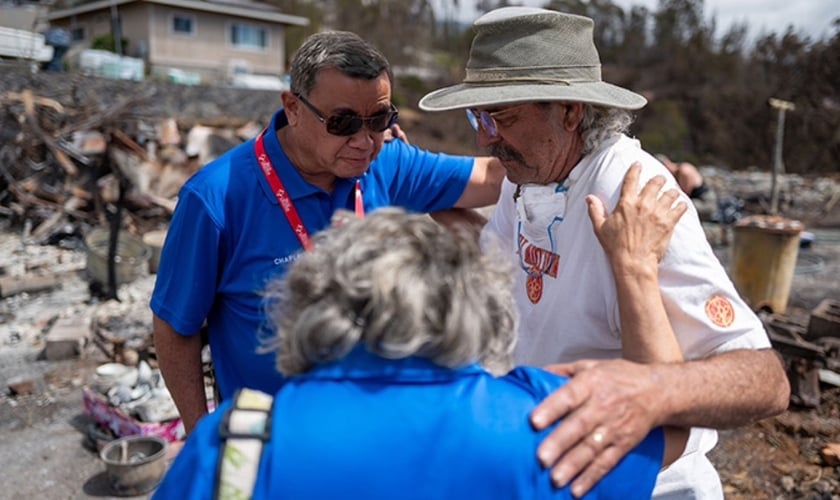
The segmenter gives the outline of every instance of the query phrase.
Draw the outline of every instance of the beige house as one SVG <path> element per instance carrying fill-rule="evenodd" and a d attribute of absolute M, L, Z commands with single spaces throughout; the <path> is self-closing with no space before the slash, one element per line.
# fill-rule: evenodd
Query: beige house
<path fill-rule="evenodd" d="M 143 59 L 151 74 L 165 77 L 172 72 L 187 72 L 200 75 L 202 82 L 230 81 L 236 73 L 281 76 L 285 69 L 286 51 L 284 45 L 284 31 L 286 27 L 308 26 L 308 18 L 284 14 L 271 5 L 245 0 L 101 0 L 51 12 L 48 16 L 51 26 L 69 29 L 75 50 L 89 48 L 94 38 L 112 33 L 113 20 L 118 20 L 123 39 L 127 42 L 123 55 Z"/>

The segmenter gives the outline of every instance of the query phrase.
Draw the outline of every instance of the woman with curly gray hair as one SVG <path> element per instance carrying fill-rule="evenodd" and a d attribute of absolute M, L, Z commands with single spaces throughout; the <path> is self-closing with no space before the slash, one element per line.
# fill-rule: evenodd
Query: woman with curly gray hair
<path fill-rule="evenodd" d="M 510 370 L 517 320 L 510 288 L 510 273 L 502 260 L 483 255 L 475 242 L 465 234 L 453 234 L 421 215 L 408 215 L 398 209 L 381 209 L 375 216 L 360 220 L 346 213 L 339 216 L 338 224 L 318 238 L 318 251 L 302 255 L 285 280 L 270 285 L 266 296 L 275 299 L 269 303 L 269 319 L 284 333 L 279 339 L 278 362 L 280 371 L 286 375 L 298 375 L 318 364 L 334 361 L 348 354 L 356 345 L 361 344 L 371 353 L 390 360 L 419 356 L 445 367 L 456 369 L 477 361 L 499 373 Z"/>
<path fill-rule="evenodd" d="M 566 382 L 566 378 L 535 368 L 520 367 L 509 371 L 517 322 L 508 267 L 479 247 L 473 233 L 446 229 L 427 216 L 408 214 L 397 208 L 383 208 L 362 219 L 340 213 L 331 227 L 315 236 L 313 250 L 300 255 L 284 279 L 271 283 L 266 292 L 269 316 L 280 333 L 275 339 L 279 368 L 288 380 L 274 396 L 266 431 L 255 434 L 266 441 L 255 465 L 253 498 L 364 498 L 368 499 L 491 498 L 571 498 L 570 489 L 553 487 L 548 473 L 534 458 L 537 446 L 548 431 L 536 432 L 528 421 L 528 414 L 539 401 Z M 243 454 L 219 450 L 230 437 L 233 421 L 229 400 L 198 424 L 159 490 L 199 498 L 212 491 L 208 481 L 176 481 L 172 477 L 196 477 L 196 472 L 218 478 L 217 460 L 241 462 Z M 665 432 L 657 427 L 592 490 L 598 498 L 649 498 L 659 468 L 680 453 L 665 450 Z M 234 486 L 216 478 L 222 491 Z"/>

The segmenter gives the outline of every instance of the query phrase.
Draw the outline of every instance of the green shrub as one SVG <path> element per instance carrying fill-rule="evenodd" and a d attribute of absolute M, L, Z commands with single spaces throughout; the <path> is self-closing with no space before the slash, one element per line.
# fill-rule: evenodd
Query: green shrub
<path fill-rule="evenodd" d="M 647 109 L 643 128 L 637 134 L 644 148 L 651 153 L 660 153 L 665 154 L 673 159 L 684 161 L 688 160 L 687 156 L 691 149 L 688 123 L 682 113 L 678 103 L 671 100 L 661 100 L 652 102 Z"/>
<path fill-rule="evenodd" d="M 116 52 L 116 47 L 114 35 L 110 33 L 98 36 L 93 39 L 91 47 L 92 49 L 103 50 L 112 52 Z M 123 55 L 127 53 L 128 45 L 129 41 L 123 37 L 121 40 L 121 47 Z"/>

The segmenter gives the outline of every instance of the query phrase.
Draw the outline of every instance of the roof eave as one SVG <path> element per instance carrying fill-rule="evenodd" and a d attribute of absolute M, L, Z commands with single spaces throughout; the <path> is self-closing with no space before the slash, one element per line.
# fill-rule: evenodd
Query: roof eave
<path fill-rule="evenodd" d="M 138 1 L 142 1 L 194 10 L 235 16 L 297 26 L 307 26 L 311 23 L 308 18 L 275 12 L 250 9 L 228 5 L 210 3 L 205 1 L 187 0 L 102 0 L 67 9 L 57 10 L 49 13 L 47 17 L 51 21 L 62 19 L 72 16 L 105 9 Z"/>

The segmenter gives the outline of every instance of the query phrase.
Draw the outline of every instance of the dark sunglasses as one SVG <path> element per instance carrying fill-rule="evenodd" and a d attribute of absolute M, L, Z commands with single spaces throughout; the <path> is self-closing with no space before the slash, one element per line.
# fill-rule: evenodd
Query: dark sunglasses
<path fill-rule="evenodd" d="M 319 110 L 299 93 L 293 94 L 313 113 L 318 120 L 326 125 L 327 132 L 333 135 L 340 136 L 349 136 L 358 132 L 362 127 L 366 125 L 368 129 L 374 132 L 379 133 L 383 132 L 395 124 L 398 118 L 398 109 L 391 103 L 389 111 L 368 117 L 363 117 L 353 113 L 335 114 L 325 118 Z"/>

